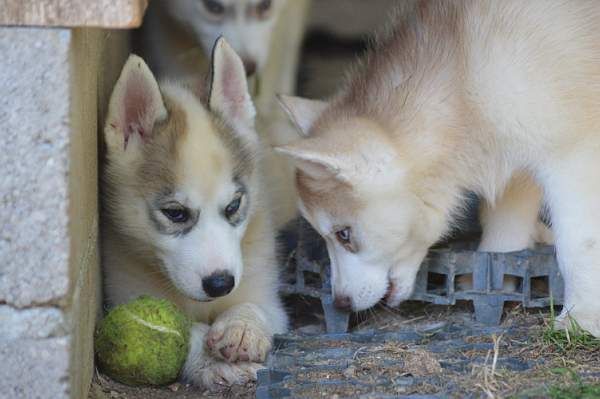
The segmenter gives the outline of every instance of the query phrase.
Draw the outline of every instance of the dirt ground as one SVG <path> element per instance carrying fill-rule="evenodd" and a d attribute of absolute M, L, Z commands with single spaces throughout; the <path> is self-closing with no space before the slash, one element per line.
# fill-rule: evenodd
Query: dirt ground
<path fill-rule="evenodd" d="M 586 341 L 573 337 L 570 344 L 561 332 L 553 332 L 548 324 L 551 317 L 547 310 L 524 310 L 519 307 L 508 309 L 501 325 L 515 332 L 505 334 L 467 337 L 466 343 L 487 343 L 494 349 L 471 349 L 452 352 L 426 352 L 420 354 L 421 358 L 407 359 L 407 365 L 418 363 L 420 372 L 433 377 L 433 381 L 440 381 L 429 386 L 425 385 L 405 394 L 416 394 L 435 393 L 451 385 L 451 397 L 526 398 L 569 398 L 569 392 L 576 392 L 581 387 L 595 387 L 597 395 L 600 389 L 600 340 Z M 469 306 L 446 307 L 418 304 L 408 304 L 401 311 L 384 310 L 384 315 L 373 313 L 361 323 L 356 328 L 376 328 L 380 331 L 391 331 L 413 327 L 417 329 L 429 323 L 452 323 L 470 328 L 472 315 Z M 427 343 L 426 341 L 404 346 L 404 352 L 413 350 Z M 458 371 L 452 365 L 454 357 L 464 363 L 464 370 Z M 372 375 L 377 375 L 385 372 L 376 365 L 365 372 Z M 529 369 L 520 369 L 522 364 L 529 364 Z M 404 372 L 414 375 L 409 366 Z M 577 394 L 573 397 L 585 397 Z"/>
<path fill-rule="evenodd" d="M 328 388 L 321 385 L 320 381 L 352 380 L 367 384 L 375 384 L 383 379 L 422 378 L 423 382 L 405 386 L 391 385 L 386 393 L 392 395 L 437 394 L 449 389 L 453 392 L 448 397 L 501 398 L 600 398 L 600 340 L 580 342 L 574 337 L 570 345 L 567 340 L 552 341 L 547 323 L 550 314 L 539 311 L 525 311 L 517 307 L 507 309 L 501 326 L 512 329 L 512 334 L 465 337 L 465 342 L 472 344 L 490 344 L 463 350 L 449 351 L 428 349 L 435 340 L 435 329 L 451 324 L 469 329 L 473 326 L 471 308 L 467 305 L 449 307 L 408 303 L 397 309 L 380 308 L 355 316 L 353 331 L 360 332 L 375 330 L 379 332 L 410 331 L 433 331 L 417 342 L 408 343 L 392 341 L 381 344 L 361 347 L 346 370 L 316 373 L 308 371 L 295 377 L 316 383 L 301 393 L 305 397 L 359 397 L 370 397 L 368 391 L 359 391 L 356 387 Z M 208 392 L 178 383 L 166 388 L 136 388 L 117 383 L 102 375 L 96 374 L 90 399 L 148 399 L 169 398 L 186 399 L 209 398 L 252 398 L 255 394 L 256 385 L 237 386 L 221 392 Z M 313 322 L 319 318 L 315 308 L 310 325 L 300 325 L 298 318 L 293 334 L 322 333 L 322 326 Z M 328 348 L 323 342 L 315 342 L 313 350 L 315 355 Z M 308 303 L 299 304 L 305 314 L 310 307 Z M 520 364 L 528 364 L 528 369 L 521 369 Z"/>
<path fill-rule="evenodd" d="M 247 399 L 255 397 L 256 385 L 252 383 L 242 386 L 234 386 L 229 389 L 217 392 L 204 391 L 188 385 L 177 383 L 165 388 L 137 387 L 133 387 L 118 383 L 99 373 L 96 373 L 92 387 L 89 399 L 189 399 L 212 398 L 222 398 L 226 399 L 233 398 Z"/>

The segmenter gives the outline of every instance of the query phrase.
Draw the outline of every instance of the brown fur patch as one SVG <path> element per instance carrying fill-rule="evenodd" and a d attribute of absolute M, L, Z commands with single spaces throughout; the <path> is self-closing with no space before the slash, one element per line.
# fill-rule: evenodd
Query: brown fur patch
<path fill-rule="evenodd" d="M 360 200 L 355 195 L 351 186 L 334 178 L 326 179 L 315 179 L 298 170 L 296 176 L 296 183 L 299 195 L 308 212 L 312 213 L 315 209 L 322 209 L 335 218 L 338 217 L 347 217 L 353 214 L 362 207 Z"/>
<path fill-rule="evenodd" d="M 176 178 L 174 170 L 177 160 L 177 143 L 188 130 L 186 114 L 182 108 L 174 101 L 167 96 L 163 95 L 164 102 L 168 113 L 167 119 L 155 125 L 152 133 L 143 147 L 143 153 L 142 160 L 137 170 L 139 185 L 139 191 L 143 194 L 149 194 L 175 190 Z"/>
<path fill-rule="evenodd" d="M 235 180 L 243 180 L 251 176 L 256 167 L 257 156 L 257 152 L 250 143 L 243 139 L 241 135 L 235 131 L 235 128 L 228 124 L 225 119 L 218 114 L 211 112 L 211 116 L 214 127 L 220 138 L 231 154 L 234 165 L 234 171 L 233 175 Z"/>

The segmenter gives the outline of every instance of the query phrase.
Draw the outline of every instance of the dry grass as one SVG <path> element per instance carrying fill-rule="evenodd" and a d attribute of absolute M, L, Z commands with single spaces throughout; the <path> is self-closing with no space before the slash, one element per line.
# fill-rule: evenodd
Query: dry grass
<path fill-rule="evenodd" d="M 497 363 L 500 352 L 500 344 L 502 337 L 502 333 L 500 336 L 492 335 L 493 344 L 493 350 L 488 351 L 483 365 L 473 365 L 472 371 L 472 375 L 475 380 L 478 381 L 475 386 L 481 389 L 488 398 L 493 399 L 497 396 L 495 394 L 499 389 L 500 382 L 496 377 L 500 375 L 497 372 Z"/>

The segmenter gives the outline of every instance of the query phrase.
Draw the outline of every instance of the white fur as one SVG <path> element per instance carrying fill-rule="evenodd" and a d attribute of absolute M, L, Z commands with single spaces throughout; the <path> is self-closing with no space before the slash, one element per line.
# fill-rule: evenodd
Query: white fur
<path fill-rule="evenodd" d="M 540 189 L 530 177 L 525 175 L 520 175 L 512 178 L 502 195 L 493 204 L 484 200 L 480 209 L 480 218 L 483 229 L 483 233 L 479 247 L 479 251 L 498 252 L 511 252 L 533 247 L 536 242 L 544 242 L 540 236 L 541 223 L 539 219 L 542 195 Z"/>
<path fill-rule="evenodd" d="M 536 243 L 549 244 L 554 244 L 551 230 L 539 219 L 542 196 L 540 188 L 527 174 L 519 173 L 512 178 L 504 191 L 494 203 L 483 200 L 480 209 L 480 220 L 483 233 L 478 247 L 478 251 L 493 252 L 505 252 L 518 251 L 534 247 Z M 467 290 L 472 288 L 472 278 L 468 275 L 457 276 L 457 283 L 460 289 Z M 517 278 L 506 276 L 504 282 L 504 290 L 508 292 L 517 290 Z"/>

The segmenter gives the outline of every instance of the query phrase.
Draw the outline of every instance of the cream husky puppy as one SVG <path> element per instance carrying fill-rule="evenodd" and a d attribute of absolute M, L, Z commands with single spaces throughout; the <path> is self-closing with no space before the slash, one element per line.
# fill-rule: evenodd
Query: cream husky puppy
<path fill-rule="evenodd" d="M 158 84 L 142 59 L 132 55 L 127 62 L 111 96 L 105 131 L 107 162 L 104 174 L 103 260 L 106 298 L 110 306 L 123 303 L 142 294 L 167 298 L 174 302 L 194 320 L 191 347 L 183 372 L 183 378 L 206 387 L 243 382 L 254 377 L 270 348 L 273 334 L 286 331 L 287 318 L 278 295 L 278 272 L 275 259 L 274 236 L 261 186 L 259 164 L 261 146 L 254 128 L 255 111 L 248 93 L 242 61 L 223 39 L 215 44 L 211 89 L 206 99 L 197 97 L 188 89 L 173 83 Z"/>
<path fill-rule="evenodd" d="M 523 182 L 522 173 L 529 174 L 542 186 L 551 215 L 561 270 L 566 283 L 565 304 L 561 319 L 570 313 L 583 328 L 600 337 L 600 181 L 600 6 L 596 0 L 518 1 L 433 0 L 413 2 L 406 6 L 388 36 L 381 38 L 373 51 L 351 73 L 344 88 L 328 103 L 283 97 L 282 101 L 306 138 L 279 150 L 293 158 L 298 168 L 297 185 L 301 199 L 301 212 L 326 240 L 332 265 L 334 293 L 339 305 L 358 310 L 368 308 L 384 297 L 393 306 L 411 295 L 417 271 L 429 247 L 444 236 L 461 206 L 465 189 L 478 192 L 488 203 L 488 220 L 523 237 L 499 234 L 499 239 L 516 239 L 519 247 L 533 235 L 540 196 L 539 190 Z M 518 223 L 521 213 L 526 223 Z"/>

